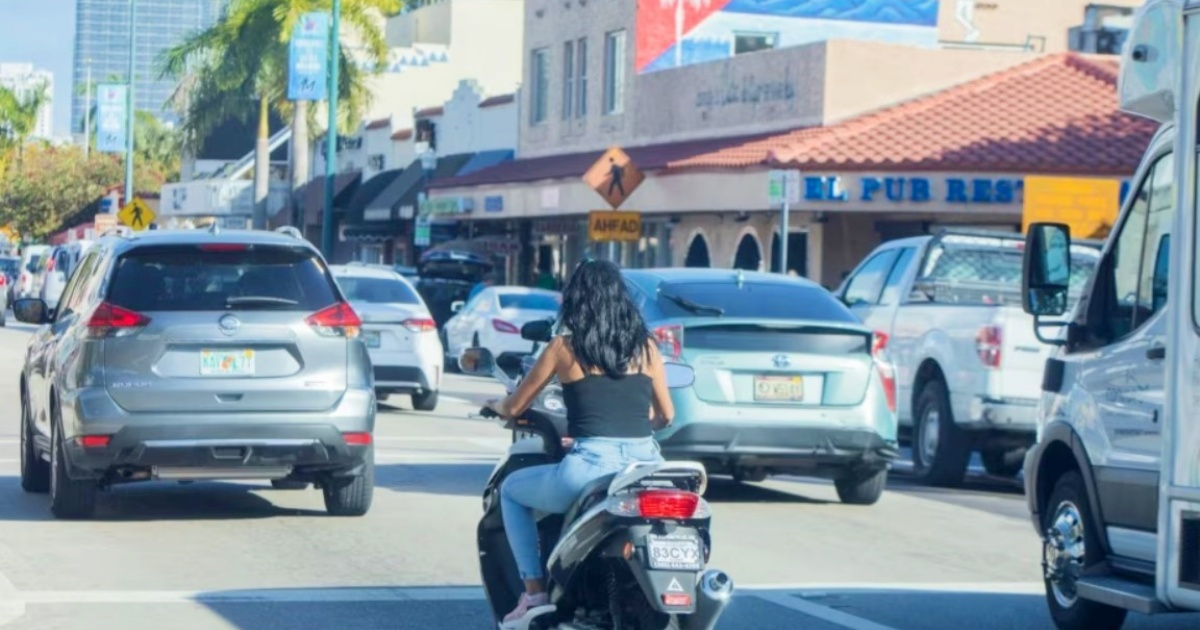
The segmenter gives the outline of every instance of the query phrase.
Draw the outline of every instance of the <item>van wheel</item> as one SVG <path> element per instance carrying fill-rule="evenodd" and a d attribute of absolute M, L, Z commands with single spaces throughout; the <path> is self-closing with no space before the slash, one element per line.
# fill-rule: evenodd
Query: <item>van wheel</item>
<path fill-rule="evenodd" d="M 985 469 L 989 475 L 998 477 L 1011 478 L 1017 476 L 1023 468 L 1023 460 L 1027 449 L 1022 448 L 1018 449 L 986 449 L 981 452 L 981 458 Z"/>
<path fill-rule="evenodd" d="M 1128 614 L 1126 610 L 1078 598 L 1076 590 L 1076 582 L 1086 568 L 1103 561 L 1099 538 L 1090 519 L 1090 509 L 1083 480 L 1078 472 L 1070 471 L 1059 478 L 1043 511 L 1043 556 L 1045 592 L 1052 619 L 1060 630 L 1119 630 Z"/>
<path fill-rule="evenodd" d="M 361 475 L 353 477 L 331 477 L 325 480 L 322 486 L 323 497 L 327 512 L 334 516 L 362 516 L 368 512 L 372 504 L 374 479 L 374 448 L 369 446 Z"/>
<path fill-rule="evenodd" d="M 427 390 L 419 393 L 413 393 L 411 396 L 412 404 L 415 410 L 422 411 L 432 411 L 436 409 L 438 401 L 438 391 L 429 391 Z"/>
<path fill-rule="evenodd" d="M 866 475 L 860 473 L 836 479 L 834 483 L 838 496 L 843 503 L 850 505 L 873 505 L 880 499 L 886 486 L 888 472 L 886 468 Z"/>
<path fill-rule="evenodd" d="M 31 426 L 31 413 L 29 409 L 28 397 L 22 386 L 21 398 L 20 459 L 21 487 L 27 493 L 43 494 L 49 492 L 51 472 L 49 464 L 40 457 L 35 446 Z"/>
<path fill-rule="evenodd" d="M 52 514 L 57 518 L 66 520 L 83 519 L 90 519 L 94 514 L 97 500 L 98 488 L 96 481 L 90 479 L 78 480 L 71 479 L 68 475 L 65 454 L 65 448 L 59 427 L 56 410 L 52 429 L 52 441 L 50 493 Z"/>
<path fill-rule="evenodd" d="M 918 478 L 929 484 L 943 486 L 953 486 L 961 484 L 965 475 L 971 454 L 970 436 L 955 423 L 945 384 L 939 380 L 932 380 L 925 384 L 917 400 L 913 431 L 912 448 L 914 471 Z"/>

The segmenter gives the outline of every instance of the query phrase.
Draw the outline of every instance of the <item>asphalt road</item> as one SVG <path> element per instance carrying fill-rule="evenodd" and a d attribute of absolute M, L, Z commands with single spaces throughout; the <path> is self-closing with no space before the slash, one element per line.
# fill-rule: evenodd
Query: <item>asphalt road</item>
<path fill-rule="evenodd" d="M 102 496 L 97 520 L 61 523 L 50 518 L 46 497 L 21 493 L 18 478 L 18 375 L 29 328 L 11 323 L 8 328 L 0 329 L 0 626 L 6 630 L 105 629 L 300 630 L 337 627 L 364 629 L 485 629 L 491 624 L 479 585 L 473 541 L 481 486 L 510 437 L 491 422 L 467 418 L 482 401 L 499 393 L 499 387 L 484 379 L 450 375 L 437 412 L 413 413 L 401 397 L 384 406 L 377 428 L 378 485 L 372 512 L 360 519 L 326 517 L 318 491 L 280 491 L 263 484 L 199 483 L 187 486 L 163 483 L 121 487 Z M 927 490 L 896 475 L 882 502 L 870 507 L 842 506 L 829 484 L 789 478 L 742 486 L 714 478 L 707 496 L 714 508 L 714 565 L 731 573 L 739 589 L 720 629 L 803 628 L 817 630 L 994 630 L 1050 628 L 1039 579 L 1039 548 L 1016 484 L 977 480 L 964 490 Z M 1200 621 L 1191 615 L 1156 618 L 1132 617 L 1126 628 L 1151 630 L 1196 628 Z"/>

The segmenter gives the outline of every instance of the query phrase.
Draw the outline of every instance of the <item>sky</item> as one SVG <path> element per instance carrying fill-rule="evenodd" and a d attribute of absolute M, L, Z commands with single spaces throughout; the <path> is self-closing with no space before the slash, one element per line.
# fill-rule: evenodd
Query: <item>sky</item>
<path fill-rule="evenodd" d="M 70 126 L 72 67 L 75 27 L 75 0 L 0 0 L 0 62 L 27 62 L 53 73 L 54 85 L 54 136 L 69 136 Z"/>

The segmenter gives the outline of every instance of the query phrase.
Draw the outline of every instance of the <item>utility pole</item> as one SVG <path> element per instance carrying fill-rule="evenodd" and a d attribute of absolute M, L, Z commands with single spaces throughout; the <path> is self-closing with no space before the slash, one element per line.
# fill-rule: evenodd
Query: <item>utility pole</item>
<path fill-rule="evenodd" d="M 91 88 L 92 82 L 91 78 L 92 70 L 91 65 L 92 61 L 90 57 L 85 60 L 86 70 L 85 107 L 84 152 L 85 161 L 89 158 L 90 151 L 91 133 L 90 111 L 91 107 Z"/>
<path fill-rule="evenodd" d="M 134 196 L 134 128 L 135 122 L 134 101 L 136 30 L 136 0 L 130 0 L 129 46 L 127 99 L 126 146 L 125 202 L 125 204 L 133 203 Z"/>
<path fill-rule="evenodd" d="M 322 252 L 327 259 L 332 257 L 334 246 L 333 215 L 335 166 L 338 131 L 337 123 L 340 47 L 340 22 L 341 4 L 340 0 L 332 0 L 331 41 L 329 62 L 328 127 L 326 135 L 325 184 L 325 195 L 322 219 Z"/>

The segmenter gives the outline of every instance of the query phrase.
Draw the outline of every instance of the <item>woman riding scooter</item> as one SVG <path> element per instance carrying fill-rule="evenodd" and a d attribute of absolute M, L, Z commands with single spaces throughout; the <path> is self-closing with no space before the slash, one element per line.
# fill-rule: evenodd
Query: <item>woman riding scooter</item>
<path fill-rule="evenodd" d="M 510 397 L 487 404 L 493 411 L 509 419 L 526 410 L 545 385 L 557 376 L 562 386 L 567 415 L 570 450 L 560 463 L 526 468 L 515 472 L 504 481 L 500 494 L 504 525 L 525 590 L 515 610 L 505 616 L 502 628 L 524 627 L 527 618 L 550 610 L 533 510 L 564 514 L 590 481 L 621 470 L 632 463 L 663 461 L 653 434 L 652 422 L 660 427 L 669 425 L 674 415 L 663 360 L 636 305 L 629 296 L 617 266 L 608 261 L 585 261 L 576 268 L 563 294 L 560 320 L 565 334 L 554 338 Z"/>

